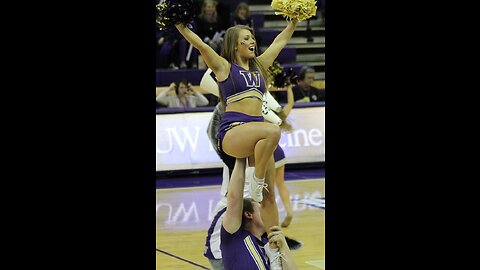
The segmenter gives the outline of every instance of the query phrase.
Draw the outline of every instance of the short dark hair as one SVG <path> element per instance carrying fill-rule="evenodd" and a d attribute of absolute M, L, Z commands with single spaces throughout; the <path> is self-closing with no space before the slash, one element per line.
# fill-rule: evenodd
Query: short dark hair
<path fill-rule="evenodd" d="M 314 72 L 316 71 L 312 68 L 308 66 L 303 66 L 300 71 L 299 74 L 299 78 L 300 80 L 304 80 L 305 78 L 306 73 L 313 72 Z"/>
<path fill-rule="evenodd" d="M 242 218 L 242 227 L 244 227 L 249 221 L 245 219 L 244 214 L 245 212 L 254 213 L 253 202 L 255 201 L 251 198 L 244 198 L 243 201 Z"/>

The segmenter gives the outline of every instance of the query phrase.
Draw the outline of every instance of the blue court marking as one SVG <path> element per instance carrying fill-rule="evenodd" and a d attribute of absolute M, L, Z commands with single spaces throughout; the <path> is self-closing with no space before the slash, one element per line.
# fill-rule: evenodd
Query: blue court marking
<path fill-rule="evenodd" d="M 167 255 L 183 261 L 189 263 L 203 269 L 211 270 L 210 269 L 203 266 L 195 263 L 191 261 L 187 260 L 177 256 L 161 250 L 157 248 L 156 251 L 163 253 Z"/>
<path fill-rule="evenodd" d="M 325 209 L 325 198 L 308 198 L 306 199 L 292 199 L 292 201 L 297 201 L 308 206 L 310 206 L 318 208 Z"/>

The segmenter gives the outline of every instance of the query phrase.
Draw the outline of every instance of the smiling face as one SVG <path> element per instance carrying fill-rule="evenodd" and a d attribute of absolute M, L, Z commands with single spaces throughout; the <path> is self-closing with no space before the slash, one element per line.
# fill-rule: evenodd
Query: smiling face
<path fill-rule="evenodd" d="M 212 3 L 208 2 L 207 4 L 206 2 L 205 9 L 205 14 L 208 16 L 213 16 L 216 11 L 216 6 Z"/>
<path fill-rule="evenodd" d="M 242 19 L 246 19 L 247 15 L 247 9 L 243 8 L 240 8 L 238 11 L 237 16 Z"/>
<path fill-rule="evenodd" d="M 246 19 L 249 15 L 249 5 L 244 2 L 242 2 L 238 4 L 235 10 L 235 16 L 236 16 L 242 19 Z"/>
<path fill-rule="evenodd" d="M 253 35 L 249 30 L 243 29 L 239 31 L 239 33 L 236 46 L 236 53 L 238 57 L 249 59 L 255 57 L 256 43 L 256 41 Z"/>

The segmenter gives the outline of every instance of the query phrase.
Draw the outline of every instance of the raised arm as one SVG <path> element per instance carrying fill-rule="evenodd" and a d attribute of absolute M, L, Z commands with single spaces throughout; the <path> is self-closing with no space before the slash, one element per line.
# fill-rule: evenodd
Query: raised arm
<path fill-rule="evenodd" d="M 287 86 L 287 103 L 283 108 L 283 110 L 286 116 L 288 116 L 292 109 L 294 104 L 294 97 L 291 83 L 290 85 Z"/>
<path fill-rule="evenodd" d="M 194 47 L 199 50 L 205 61 L 208 67 L 214 72 L 217 77 L 221 77 L 225 76 L 226 79 L 225 73 L 228 77 L 229 69 L 229 64 L 227 60 L 217 54 L 212 48 L 202 41 L 200 37 L 184 25 L 182 24 L 176 24 L 175 26 L 185 39 Z"/>
<path fill-rule="evenodd" d="M 273 42 L 257 59 L 261 62 L 264 67 L 268 67 L 272 65 L 274 61 L 277 57 L 282 49 L 286 46 L 288 42 L 291 38 L 297 24 L 297 20 L 293 20 L 288 23 L 286 28 L 275 38 Z"/>
<path fill-rule="evenodd" d="M 196 104 L 196 106 L 207 106 L 209 103 L 208 99 L 201 93 L 194 91 L 194 96 Z"/>
<path fill-rule="evenodd" d="M 274 246 L 278 247 L 282 258 L 282 269 L 285 270 L 297 270 L 297 266 L 296 265 L 293 257 L 287 243 L 284 235 L 279 226 L 274 226 L 270 228 L 271 232 L 268 235 L 269 243 L 270 247 Z"/>
<path fill-rule="evenodd" d="M 159 93 L 157 97 L 156 96 L 156 101 L 161 104 L 165 106 L 169 106 L 169 101 L 170 97 L 168 96 L 168 92 L 173 91 L 174 91 L 175 87 L 175 83 L 171 83 L 168 89 L 166 89 Z"/>
<path fill-rule="evenodd" d="M 223 226 L 227 232 L 231 234 L 235 233 L 240 228 L 242 223 L 243 209 L 243 192 L 245 180 L 245 172 L 246 162 L 245 158 L 241 159 L 237 159 L 231 176 L 230 181 L 228 188 L 227 199 L 227 208 L 226 213 L 223 220 Z"/>

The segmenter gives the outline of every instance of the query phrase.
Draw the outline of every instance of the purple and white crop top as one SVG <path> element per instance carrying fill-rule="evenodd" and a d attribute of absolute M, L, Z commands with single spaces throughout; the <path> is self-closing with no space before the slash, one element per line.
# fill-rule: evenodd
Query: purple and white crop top
<path fill-rule="evenodd" d="M 218 83 L 220 91 L 222 91 L 222 94 L 224 101 L 228 105 L 246 98 L 254 97 L 259 99 L 261 102 L 263 99 L 263 95 L 265 92 L 265 84 L 258 71 L 251 72 L 238 65 L 232 62 L 229 76 L 222 82 Z"/>

